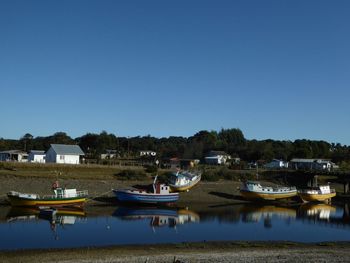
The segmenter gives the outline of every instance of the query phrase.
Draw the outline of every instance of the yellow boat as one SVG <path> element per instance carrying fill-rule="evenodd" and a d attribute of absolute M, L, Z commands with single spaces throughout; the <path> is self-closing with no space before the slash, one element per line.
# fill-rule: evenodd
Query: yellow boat
<path fill-rule="evenodd" d="M 303 201 L 306 202 L 330 202 L 331 198 L 335 197 L 336 195 L 335 189 L 331 189 L 329 185 L 324 185 L 314 188 L 306 189 L 300 190 L 299 189 L 298 194 Z"/>
<path fill-rule="evenodd" d="M 263 186 L 258 182 L 248 181 L 243 183 L 241 188 L 240 189 L 240 194 L 241 194 L 243 198 L 248 199 L 259 200 L 273 200 L 284 199 L 293 197 L 297 195 L 297 189 L 294 187 L 289 187 L 277 186 L 273 187 L 269 186 Z"/>
<path fill-rule="evenodd" d="M 82 207 L 86 201 L 88 193 L 88 190 L 82 191 L 78 191 L 75 189 L 70 189 L 55 187 L 53 195 L 47 195 L 41 196 L 37 194 L 19 193 L 21 192 L 12 191 L 7 194 L 9 200 L 12 206 L 34 206 L 38 207 L 43 206 L 62 206 L 60 207 L 69 206 L 75 206 Z"/>

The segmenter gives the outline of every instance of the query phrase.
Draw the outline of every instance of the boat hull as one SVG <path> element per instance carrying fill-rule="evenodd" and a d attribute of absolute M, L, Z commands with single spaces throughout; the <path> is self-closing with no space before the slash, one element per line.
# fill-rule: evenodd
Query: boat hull
<path fill-rule="evenodd" d="M 322 194 L 314 194 L 302 193 L 298 193 L 299 197 L 305 202 L 324 202 L 331 199 L 332 198 L 336 196 L 336 195 L 335 191 L 334 193 Z"/>
<path fill-rule="evenodd" d="M 188 191 L 199 183 L 201 179 L 201 175 L 198 175 L 196 180 L 194 180 L 186 184 L 180 184 L 168 183 L 171 192 L 183 192 Z"/>
<path fill-rule="evenodd" d="M 171 192 L 183 192 L 188 191 L 192 188 L 198 184 L 201 179 L 200 176 L 198 179 L 190 183 L 185 185 L 181 185 L 169 184 L 169 185 Z"/>
<path fill-rule="evenodd" d="M 243 198 L 247 199 L 256 200 L 273 200 L 284 199 L 293 197 L 297 195 L 297 191 L 293 191 L 281 193 L 268 193 L 258 192 L 242 190 L 240 192 Z"/>
<path fill-rule="evenodd" d="M 144 203 L 154 203 L 152 204 L 161 203 L 173 203 L 179 200 L 179 194 L 177 193 L 162 194 L 142 193 L 132 192 L 128 190 L 113 190 L 114 193 L 119 201 L 123 202 Z"/>
<path fill-rule="evenodd" d="M 12 206 L 32 206 L 36 207 L 43 206 L 54 206 L 58 207 L 71 206 L 76 206 L 80 207 L 83 206 L 86 201 L 86 197 L 66 198 L 60 198 L 40 199 L 29 199 L 21 197 L 8 195 L 8 198 Z"/>

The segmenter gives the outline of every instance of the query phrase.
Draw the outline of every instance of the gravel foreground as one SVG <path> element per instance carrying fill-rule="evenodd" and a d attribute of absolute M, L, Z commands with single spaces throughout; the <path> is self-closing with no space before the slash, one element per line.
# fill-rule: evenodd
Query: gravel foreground
<path fill-rule="evenodd" d="M 69 249 L 57 250 L 41 250 L 9 252 L 0 252 L 0 261 L 9 263 L 16 262 L 51 262 L 70 263 L 77 262 L 84 263 L 88 262 L 101 263 L 126 262 L 130 263 L 147 262 L 151 263 L 170 262 L 182 263 L 199 262 L 287 262 L 350 262 L 350 243 L 311 244 L 287 243 L 279 242 L 271 243 L 267 242 L 255 243 L 244 242 L 238 243 L 217 242 L 208 244 L 201 243 L 173 245 L 138 246 L 102 248 Z"/>

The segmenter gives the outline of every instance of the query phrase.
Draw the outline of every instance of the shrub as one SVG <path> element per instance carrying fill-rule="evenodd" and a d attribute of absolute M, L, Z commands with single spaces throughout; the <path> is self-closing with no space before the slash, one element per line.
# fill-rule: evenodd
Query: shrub
<path fill-rule="evenodd" d="M 148 173 L 157 173 L 158 169 L 158 167 L 154 165 L 146 165 L 148 166 L 143 166 L 145 167 L 145 171 Z"/>
<path fill-rule="evenodd" d="M 204 172 L 203 172 L 202 176 L 202 180 L 205 181 L 209 181 L 211 182 L 218 181 L 220 178 L 217 172 L 216 171 L 212 171 L 208 170 Z"/>
<path fill-rule="evenodd" d="M 119 178 L 117 179 L 126 180 L 141 180 L 146 178 L 146 175 L 144 171 L 140 170 L 135 170 L 125 169 L 127 170 L 123 170 L 117 174 L 115 175 Z"/>

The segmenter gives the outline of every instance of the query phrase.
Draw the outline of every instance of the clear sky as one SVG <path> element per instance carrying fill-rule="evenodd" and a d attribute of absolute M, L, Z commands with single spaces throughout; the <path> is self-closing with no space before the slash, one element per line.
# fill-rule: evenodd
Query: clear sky
<path fill-rule="evenodd" d="M 157 137 L 180 136 L 191 136 L 201 130 L 219 130 L 223 128 L 240 128 L 247 139 L 262 139 L 289 140 L 302 139 L 321 140 L 350 145 L 350 1 L 294 0 L 284 1 L 238 0 L 159 0 L 91 1 L 83 0 L 31 1 L 1 0 L 0 5 L 0 138 L 17 139 L 29 132 L 34 136 L 48 136 L 61 130 L 74 138 L 81 136 L 88 132 L 99 133 L 103 130 L 121 136 L 139 136 L 149 135 Z"/>

